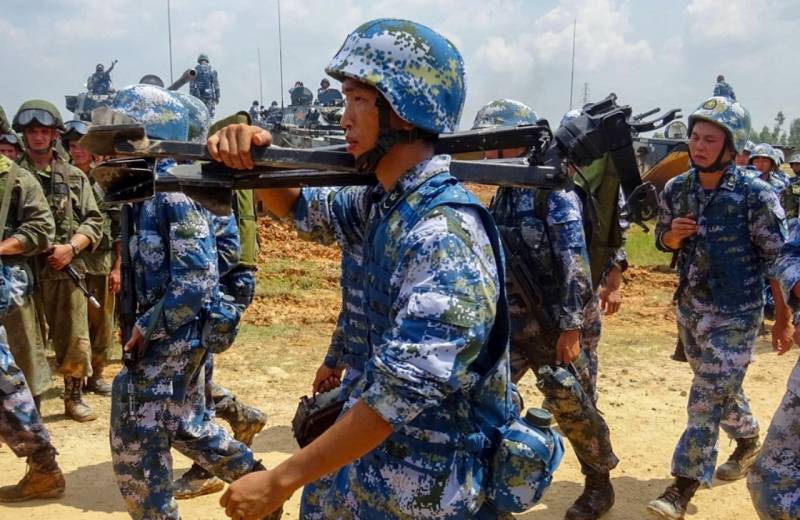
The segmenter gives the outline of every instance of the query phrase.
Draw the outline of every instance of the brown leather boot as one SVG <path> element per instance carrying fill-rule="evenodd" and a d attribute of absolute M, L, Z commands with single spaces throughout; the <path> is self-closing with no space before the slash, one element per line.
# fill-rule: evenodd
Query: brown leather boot
<path fill-rule="evenodd" d="M 0 502 L 18 502 L 38 498 L 57 498 L 64 494 L 65 482 L 63 475 L 54 458 L 55 450 L 53 450 L 53 459 L 47 468 L 34 463 L 30 459 L 25 476 L 15 485 L 0 488 Z"/>
<path fill-rule="evenodd" d="M 613 506 L 615 499 L 615 495 L 613 487 L 610 481 L 610 476 L 608 472 L 597 472 L 588 468 L 584 468 L 585 478 L 585 484 L 584 491 L 567 511 L 565 516 L 566 520 L 594 520 L 598 519 L 608 511 Z"/>
<path fill-rule="evenodd" d="M 761 447 L 758 436 L 748 438 L 735 439 L 738 445 L 727 461 L 718 467 L 716 473 L 717 478 L 727 481 L 734 481 L 745 477 L 758 456 Z"/>
<path fill-rule="evenodd" d="M 92 367 L 93 371 L 92 376 L 87 377 L 85 388 L 84 386 L 85 391 L 94 393 L 103 396 L 110 396 L 112 392 L 112 387 L 103 377 L 104 363 L 100 362 L 93 362 Z"/>
<path fill-rule="evenodd" d="M 96 419 L 97 417 L 86 403 L 82 399 L 81 386 L 82 388 L 82 381 L 80 378 L 66 377 L 64 379 L 65 390 L 64 395 L 65 415 L 70 418 L 78 422 L 88 422 Z"/>

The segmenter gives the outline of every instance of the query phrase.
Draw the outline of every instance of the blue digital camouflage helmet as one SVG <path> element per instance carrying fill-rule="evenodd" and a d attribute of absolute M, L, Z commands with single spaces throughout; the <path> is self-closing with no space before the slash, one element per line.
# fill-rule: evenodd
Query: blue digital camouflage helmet
<path fill-rule="evenodd" d="M 198 143 L 205 143 L 207 138 L 209 122 L 208 110 L 202 101 L 187 94 L 148 84 L 137 84 L 119 90 L 108 110 L 101 108 L 93 112 L 93 123 L 98 124 L 109 124 L 122 123 L 124 119 L 114 119 L 113 115 L 121 115 L 144 125 L 147 136 L 152 139 L 188 141 Z"/>
<path fill-rule="evenodd" d="M 721 128 L 726 134 L 736 153 L 743 153 L 749 136 L 751 127 L 751 121 L 749 113 L 741 104 L 727 97 L 715 96 L 706 100 L 688 117 L 690 136 L 695 122 L 703 120 L 709 122 Z"/>
<path fill-rule="evenodd" d="M 326 68 L 328 75 L 341 82 L 350 78 L 374 87 L 382 94 L 399 117 L 418 128 L 433 134 L 454 132 L 457 127 L 466 97 L 466 79 L 462 56 L 452 43 L 440 34 L 425 26 L 411 21 L 396 19 L 377 19 L 361 25 L 351 33 Z"/>
<path fill-rule="evenodd" d="M 540 119 L 533 109 L 521 102 L 509 99 L 498 99 L 487 104 L 478 111 L 473 124 L 472 129 L 477 129 L 501 127 L 514 127 L 528 125 L 533 125 Z"/>
<path fill-rule="evenodd" d="M 766 143 L 761 143 L 755 146 L 748 160 L 749 164 L 753 163 L 754 159 L 759 158 L 767 158 L 773 162 L 773 168 L 775 168 L 779 165 L 777 156 L 774 148 L 770 144 Z"/>

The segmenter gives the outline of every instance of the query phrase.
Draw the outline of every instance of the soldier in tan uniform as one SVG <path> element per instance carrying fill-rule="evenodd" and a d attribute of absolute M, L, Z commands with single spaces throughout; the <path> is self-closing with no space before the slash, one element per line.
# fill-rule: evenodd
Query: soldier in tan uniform
<path fill-rule="evenodd" d="M 103 190 L 91 175 L 91 170 L 94 166 L 92 154 L 78 143 L 79 139 L 88 132 L 89 124 L 83 121 L 67 121 L 61 137 L 62 143 L 71 156 L 72 164 L 81 170 L 89 179 L 99 209 L 103 216 L 102 236 L 95 250 L 85 252 L 84 257 L 87 289 L 95 296 L 101 305 L 99 309 L 88 305 L 88 322 L 91 352 L 92 375 L 86 380 L 85 390 L 101 395 L 111 396 L 111 385 L 103 379 L 103 373 L 113 342 L 113 333 L 115 322 L 115 294 L 119 292 L 121 280 L 121 256 L 119 250 L 119 206 L 105 203 Z"/>
<path fill-rule="evenodd" d="M 14 118 L 13 127 L 24 135 L 27 151 L 19 164 L 33 173 L 43 188 L 55 223 L 54 244 L 48 253 L 37 258 L 37 272 L 39 283 L 36 294 L 44 311 L 48 329 L 48 336 L 55 350 L 57 366 L 64 378 L 64 399 L 66 416 L 80 422 L 93 420 L 97 417 L 82 399 L 82 379 L 92 375 L 91 352 L 87 320 L 87 303 L 85 297 L 62 270 L 71 264 L 82 277 L 86 270 L 81 251 L 95 248 L 100 243 L 103 218 L 97 206 L 87 177 L 54 151 L 59 129 L 63 129 L 63 123 L 58 109 L 46 100 L 31 100 L 22 104 Z"/>

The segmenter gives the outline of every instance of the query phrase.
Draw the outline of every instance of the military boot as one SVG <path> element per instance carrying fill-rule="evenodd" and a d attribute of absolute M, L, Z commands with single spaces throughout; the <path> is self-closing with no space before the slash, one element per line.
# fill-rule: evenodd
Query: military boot
<path fill-rule="evenodd" d="M 234 399 L 227 399 L 220 402 L 215 408 L 215 413 L 229 423 L 234 434 L 234 438 L 248 446 L 252 444 L 254 437 L 265 427 L 267 420 L 267 415 L 255 408 L 244 405 Z"/>
<path fill-rule="evenodd" d="M 740 479 L 745 477 L 758 455 L 761 447 L 758 436 L 754 436 L 756 437 L 736 439 L 737 446 L 727 461 L 718 467 L 715 476 L 721 480 L 732 481 Z"/>
<path fill-rule="evenodd" d="M 87 378 L 84 389 L 89 392 L 104 396 L 110 396 L 112 392 L 112 387 L 103 377 L 104 364 L 101 362 L 92 362 L 92 375 Z"/>
<path fill-rule="evenodd" d="M 608 472 L 597 472 L 588 468 L 584 467 L 585 481 L 584 491 L 567 511 L 565 516 L 566 520 L 594 520 L 599 518 L 603 515 L 613 506 L 615 499 L 615 495 L 613 487 L 610 481 L 610 476 Z"/>
<path fill-rule="evenodd" d="M 65 391 L 64 395 L 65 413 L 66 416 L 78 422 L 86 422 L 94 420 L 97 418 L 91 409 L 82 399 L 82 379 L 70 377 L 64 378 Z"/>
<path fill-rule="evenodd" d="M 61 496 L 65 489 L 65 481 L 62 473 L 55 460 L 55 450 L 51 447 L 28 458 L 28 464 L 26 472 L 22 479 L 15 485 L 0 488 L 0 502 L 19 502 L 39 498 L 56 498 Z"/>
<path fill-rule="evenodd" d="M 648 505 L 648 511 L 659 518 L 664 518 L 672 520 L 678 520 L 683 519 L 690 501 L 699 487 L 700 482 L 696 480 L 683 477 L 677 477 L 673 483 L 667 487 L 664 493 L 658 499 L 651 501 Z"/>
<path fill-rule="evenodd" d="M 214 493 L 221 491 L 224 487 L 224 482 L 197 464 L 196 463 L 178 479 L 173 482 L 173 493 L 176 499 L 187 499 Z"/>

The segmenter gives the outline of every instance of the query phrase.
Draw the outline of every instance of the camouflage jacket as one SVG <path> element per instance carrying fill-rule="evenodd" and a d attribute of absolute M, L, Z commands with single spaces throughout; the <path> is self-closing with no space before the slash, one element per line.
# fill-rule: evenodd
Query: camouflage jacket
<path fill-rule="evenodd" d="M 201 63 L 195 67 L 196 75 L 195 79 L 190 84 L 190 94 L 204 101 L 211 100 L 218 102 L 221 94 L 217 71 L 210 65 Z"/>
<path fill-rule="evenodd" d="M 137 318 L 136 324 L 143 331 L 147 331 L 158 302 L 163 298 L 163 306 L 160 316 L 153 318 L 154 328 L 152 340 L 185 337 L 194 341 L 197 331 L 187 330 L 189 325 L 198 324 L 201 312 L 210 303 L 219 282 L 216 228 L 211 213 L 181 193 L 158 193 L 154 197 L 134 206 L 134 220 L 137 234 L 131 238 L 130 249 L 135 271 L 135 284 L 139 308 L 144 310 Z M 196 345 L 183 345 L 188 348 Z"/>
<path fill-rule="evenodd" d="M 3 263 L 12 263 L 25 262 L 25 258 L 42 253 L 48 250 L 53 240 L 55 227 L 52 215 L 42 189 L 34 176 L 29 172 L 15 165 L 4 156 L 0 156 L 0 182 L 2 186 L 0 193 L 0 200 L 5 190 L 9 188 L 6 184 L 12 167 L 18 167 L 19 171 L 12 190 L 12 194 L 3 239 L 16 238 L 22 246 L 23 254 L 12 257 L 3 257 Z"/>
<path fill-rule="evenodd" d="M 90 170 L 89 175 L 90 184 L 99 210 L 103 218 L 102 232 L 100 240 L 94 251 L 88 251 L 83 255 L 87 273 L 95 275 L 108 275 L 113 267 L 114 255 L 114 244 L 120 240 L 120 205 L 105 203 L 105 194 L 101 187 L 93 178 Z"/>
<path fill-rule="evenodd" d="M 515 254 L 527 264 L 554 325 L 561 331 L 581 328 L 584 320 L 584 309 L 592 297 L 592 287 L 588 253 L 585 240 L 580 200 L 574 191 L 559 191 L 541 192 L 546 198 L 546 215 L 538 214 L 536 200 L 540 193 L 537 189 L 500 188 L 492 207 L 492 213 L 500 227 L 514 228 L 520 233 L 525 246 L 523 251 L 508 251 L 508 255 Z M 525 321 L 531 318 L 530 310 L 525 310 L 519 286 L 509 276 L 508 291 L 513 316 L 512 327 L 525 327 Z"/>
<path fill-rule="evenodd" d="M 736 100 L 736 97 L 733 89 L 726 81 L 721 81 L 716 83 L 714 88 L 713 95 L 716 96 L 721 96 Z"/>
<path fill-rule="evenodd" d="M 786 189 L 781 192 L 781 204 L 786 215 L 788 229 L 791 233 L 795 227 L 800 217 L 800 177 L 795 177 L 791 178 L 789 184 Z"/>
<path fill-rule="evenodd" d="M 764 278 L 771 275 L 772 265 L 784 242 L 786 235 L 784 215 L 776 193 L 767 183 L 744 172 L 739 167 L 731 166 L 723 175 L 717 188 L 706 192 L 700 184 L 697 171 L 691 170 L 670 180 L 662 193 L 656 230 L 656 245 L 661 250 L 672 251 L 662 243 L 662 235 L 671 228 L 673 218 L 691 216 L 697 221 L 699 229 L 696 235 L 686 238 L 678 252 L 679 284 L 675 297 L 682 311 L 700 314 L 711 312 L 733 315 L 754 310 L 763 306 Z"/>
<path fill-rule="evenodd" d="M 240 253 L 240 245 L 239 230 L 236 217 L 233 213 L 224 216 L 214 215 L 210 215 L 214 225 L 218 262 L 218 272 L 220 277 L 224 276 L 239 265 Z"/>
<path fill-rule="evenodd" d="M 97 206 L 88 178 L 77 168 L 69 164 L 61 157 L 54 153 L 54 160 L 43 170 L 37 170 L 30 159 L 26 155 L 21 159 L 20 166 L 34 173 L 42 188 L 49 205 L 55 224 L 54 244 L 67 244 L 75 233 L 86 235 L 91 244 L 87 251 L 93 251 L 98 245 L 102 235 L 103 218 Z M 43 279 L 66 279 L 67 275 L 55 270 L 40 258 L 38 270 L 39 277 Z M 86 271 L 83 255 L 78 255 L 71 263 L 80 274 Z"/>

